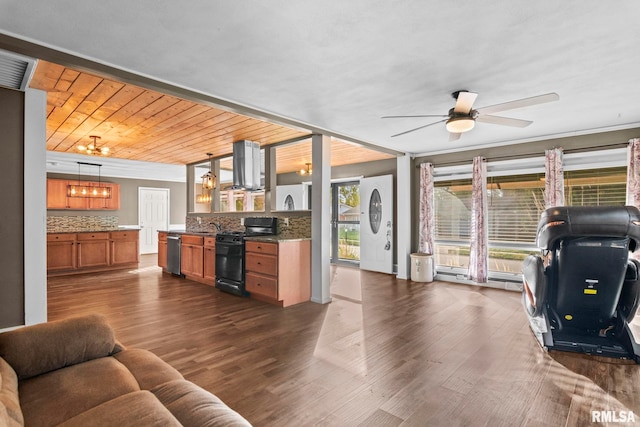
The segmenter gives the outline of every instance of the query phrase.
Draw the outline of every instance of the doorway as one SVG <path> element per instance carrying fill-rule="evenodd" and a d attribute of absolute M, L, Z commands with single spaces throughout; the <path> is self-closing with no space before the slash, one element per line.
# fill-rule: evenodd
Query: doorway
<path fill-rule="evenodd" d="M 394 239 L 393 232 L 393 175 L 384 175 L 367 178 L 363 178 L 360 182 L 360 192 L 362 207 L 361 245 L 362 249 L 360 256 L 360 268 L 389 274 L 393 274 Z"/>
<path fill-rule="evenodd" d="M 138 206 L 140 233 L 140 254 L 158 253 L 158 230 L 169 230 L 169 196 L 170 190 L 166 188 L 157 188 L 139 187 L 138 198 L 139 208 Z"/>
<path fill-rule="evenodd" d="M 333 183 L 331 187 L 331 214 L 332 218 L 331 241 L 331 262 L 355 265 L 358 265 L 360 261 L 360 198 L 359 181 Z"/>

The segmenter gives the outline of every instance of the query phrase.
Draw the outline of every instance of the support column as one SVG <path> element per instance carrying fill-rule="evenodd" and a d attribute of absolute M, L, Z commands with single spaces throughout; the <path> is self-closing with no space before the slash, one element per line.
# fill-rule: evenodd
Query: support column
<path fill-rule="evenodd" d="M 276 147 L 272 147 L 266 146 L 265 149 L 265 183 L 264 187 L 265 191 L 265 212 L 269 212 L 276 211 L 277 209 L 276 189 L 277 185 L 276 162 Z"/>
<path fill-rule="evenodd" d="M 46 199 L 46 92 L 28 88 L 25 92 L 24 123 L 24 257 L 25 262 L 24 271 L 24 325 L 30 325 L 47 321 L 46 241 L 46 222 L 47 218 Z"/>
<path fill-rule="evenodd" d="M 312 139 L 312 162 L 313 166 L 312 185 L 312 201 L 311 220 L 312 224 L 311 261 L 312 271 L 311 282 L 311 301 L 323 304 L 331 302 L 330 289 L 330 250 L 331 228 L 330 196 L 331 184 L 331 142 L 329 136 L 313 134 Z"/>
<path fill-rule="evenodd" d="M 412 163 L 410 155 L 397 156 L 396 187 L 397 203 L 396 210 L 397 240 L 397 278 L 407 280 L 410 275 L 411 231 L 412 218 L 411 199 L 412 191 L 411 180 L 412 170 L 411 165 Z"/>

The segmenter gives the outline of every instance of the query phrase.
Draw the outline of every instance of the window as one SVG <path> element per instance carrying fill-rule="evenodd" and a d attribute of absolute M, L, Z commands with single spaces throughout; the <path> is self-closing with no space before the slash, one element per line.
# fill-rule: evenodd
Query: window
<path fill-rule="evenodd" d="M 567 205 L 572 206 L 624 206 L 626 202 L 626 186 L 627 174 L 626 167 L 612 167 L 608 168 L 568 171 L 564 171 L 564 180 L 565 200 Z"/>
<path fill-rule="evenodd" d="M 264 190 L 258 191 L 247 191 L 233 188 L 233 161 L 232 157 L 227 157 L 219 160 L 220 164 L 219 191 L 219 212 L 265 211 L 265 194 Z M 261 151 L 261 179 L 264 180 L 264 148 Z"/>
<path fill-rule="evenodd" d="M 435 215 L 435 262 L 439 271 L 449 270 L 455 272 L 467 273 L 469 258 L 471 211 L 471 179 L 436 181 L 434 187 Z"/>
<path fill-rule="evenodd" d="M 488 266 L 489 275 L 494 276 L 498 273 L 514 274 L 519 275 L 522 270 L 522 262 L 528 254 L 539 252 L 535 244 L 538 223 L 542 212 L 545 208 L 544 195 L 545 186 L 544 173 L 533 174 L 489 177 L 487 185 L 488 237 L 489 243 Z"/>

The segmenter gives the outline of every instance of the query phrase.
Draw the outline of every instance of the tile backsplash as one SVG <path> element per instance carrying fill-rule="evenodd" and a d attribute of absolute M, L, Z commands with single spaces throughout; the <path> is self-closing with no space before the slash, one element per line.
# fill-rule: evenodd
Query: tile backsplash
<path fill-rule="evenodd" d="M 220 224 L 223 231 L 244 231 L 244 227 L 241 223 L 240 217 L 222 216 L 206 216 L 198 217 L 190 216 L 186 218 L 185 227 L 186 231 L 197 232 L 216 232 L 216 224 Z M 311 238 L 311 218 L 308 214 L 307 216 L 294 216 L 288 217 L 289 225 L 286 227 L 283 217 L 278 217 L 278 235 L 285 238 Z"/>
<path fill-rule="evenodd" d="M 58 232 L 72 232 L 95 231 L 105 231 L 117 229 L 119 225 L 119 220 L 118 216 L 47 216 L 47 232 L 51 233 Z"/>

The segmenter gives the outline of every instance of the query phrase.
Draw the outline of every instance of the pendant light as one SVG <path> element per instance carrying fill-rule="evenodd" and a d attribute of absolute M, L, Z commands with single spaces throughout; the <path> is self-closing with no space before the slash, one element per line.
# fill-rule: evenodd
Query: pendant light
<path fill-rule="evenodd" d="M 107 199 L 111 199 L 111 187 L 107 186 L 102 186 L 101 181 L 101 164 L 82 162 L 77 162 L 78 166 L 78 184 L 71 184 L 67 185 L 67 197 L 82 198 Z M 80 178 L 80 169 L 81 165 L 96 166 L 98 167 L 99 177 L 98 185 L 97 186 L 87 181 L 81 181 Z"/>
<path fill-rule="evenodd" d="M 209 166 L 209 171 L 202 176 L 202 189 L 201 194 L 197 195 L 196 199 L 196 203 L 208 204 L 212 201 L 211 192 L 216 186 L 216 176 L 211 170 L 211 153 L 207 153 Z"/>
<path fill-rule="evenodd" d="M 203 190 L 211 190 L 215 188 L 216 184 L 216 178 L 217 178 L 215 174 L 214 175 L 210 169 L 206 174 L 202 175 L 202 186 Z M 211 170 L 211 158 L 212 154 L 207 152 L 207 156 L 209 157 L 209 167 Z"/>

